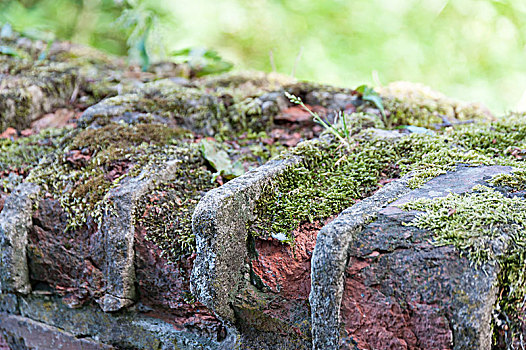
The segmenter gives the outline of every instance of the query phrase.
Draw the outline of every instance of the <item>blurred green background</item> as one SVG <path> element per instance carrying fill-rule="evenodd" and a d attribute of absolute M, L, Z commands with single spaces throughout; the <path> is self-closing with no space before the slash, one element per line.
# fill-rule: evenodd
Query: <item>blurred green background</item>
<path fill-rule="evenodd" d="M 421 82 L 456 98 L 483 103 L 498 113 L 508 110 L 526 109 L 526 1 L 506 0 L 374 0 L 363 1 L 327 0 L 173 0 L 24 0 L 18 1 L 0 0 L 0 22 L 9 22 L 16 30 L 42 37 L 53 33 L 56 37 L 90 45 L 114 54 L 125 55 L 136 61 L 167 59 L 200 59 L 208 57 L 205 50 L 187 50 L 174 57 L 169 55 L 177 50 L 202 47 L 215 50 L 227 61 L 234 63 L 234 69 L 251 69 L 293 74 L 298 78 L 350 87 L 364 83 L 376 85 L 398 80 Z"/>

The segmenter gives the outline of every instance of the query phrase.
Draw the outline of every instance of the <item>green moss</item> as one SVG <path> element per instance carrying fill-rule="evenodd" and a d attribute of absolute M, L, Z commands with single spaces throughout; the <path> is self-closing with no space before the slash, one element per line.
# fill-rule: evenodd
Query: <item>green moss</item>
<path fill-rule="evenodd" d="M 526 169 L 516 169 L 513 173 L 509 174 L 501 174 L 493 176 L 488 182 L 495 186 L 503 186 L 511 188 L 515 190 L 522 190 L 526 189 Z"/>
<path fill-rule="evenodd" d="M 158 124 L 138 124 L 134 126 L 123 124 L 119 125 L 111 124 L 97 129 L 93 129 L 89 128 L 79 133 L 73 140 L 69 146 L 70 149 L 94 148 L 98 150 L 105 149 L 112 146 L 124 149 L 131 146 L 138 145 L 144 142 L 152 144 L 165 144 L 173 138 L 190 137 L 194 136 L 188 131 L 181 128 L 170 128 L 164 125 Z"/>
<path fill-rule="evenodd" d="M 131 125 L 112 124 L 98 129 L 88 129 L 80 131 L 60 149 L 43 161 L 32 171 L 27 180 L 42 186 L 43 190 L 48 192 L 56 199 L 60 201 L 62 207 L 68 215 L 70 228 L 74 228 L 84 225 L 90 217 L 94 219 L 101 219 L 104 205 L 104 197 L 111 188 L 116 187 L 125 176 L 137 176 L 144 168 L 154 172 L 157 167 L 161 166 L 167 161 L 173 159 L 181 159 L 183 163 L 189 148 L 176 139 L 182 135 L 187 135 L 182 129 L 173 129 L 160 125 L 144 124 L 135 126 Z"/>
<path fill-rule="evenodd" d="M 465 255 L 477 266 L 488 261 L 496 261 L 501 268 L 499 276 L 499 289 L 498 310 L 506 323 L 512 339 L 515 335 L 520 334 L 520 313 L 526 300 L 526 241 L 526 200 L 518 197 L 509 198 L 493 189 L 483 186 L 475 186 L 474 192 L 461 195 L 457 194 L 451 194 L 446 197 L 435 199 L 422 199 L 406 204 L 402 208 L 406 210 L 417 210 L 423 212 L 408 224 L 421 228 L 435 231 L 435 245 L 452 245 Z M 521 175 L 520 186 L 524 187 L 524 171 Z M 505 178 L 501 176 L 492 181 L 500 182 Z M 512 183 L 516 183 L 516 176 Z"/>
<path fill-rule="evenodd" d="M 315 140 L 302 143 L 292 152 L 304 156 L 304 163 L 278 176 L 263 191 L 266 195 L 257 202 L 256 209 L 258 214 L 255 222 L 251 224 L 251 232 L 255 235 L 267 235 L 281 233 L 288 237 L 289 242 L 293 242 L 292 230 L 296 228 L 300 222 L 320 220 L 328 217 L 351 205 L 355 200 L 365 196 L 378 186 L 378 181 L 383 171 L 390 173 L 389 161 L 395 157 L 393 148 L 388 141 L 380 140 L 368 142 L 367 145 L 358 145 L 351 153 L 345 147 L 341 147 L 335 142 L 328 142 L 324 140 Z"/>
<path fill-rule="evenodd" d="M 45 130 L 38 134 L 27 137 L 19 138 L 15 140 L 7 139 L 0 139 L 0 177 L 5 176 L 10 172 L 15 172 L 21 174 L 26 174 L 34 167 L 38 164 L 42 157 L 58 148 L 68 131 L 67 129 L 50 129 Z"/>
<path fill-rule="evenodd" d="M 77 229 L 90 221 L 98 224 L 108 204 L 105 198 L 109 190 L 117 186 L 126 177 L 135 177 L 144 171 L 151 173 L 158 171 L 167 161 L 176 160 L 180 163 L 175 171 L 174 180 L 167 184 L 161 184 L 138 203 L 139 212 L 134 213 L 135 222 L 146 230 L 146 238 L 160 247 L 162 252 L 169 260 L 174 261 L 192 252 L 195 248 L 194 238 L 191 226 L 191 217 L 194 209 L 203 194 L 218 184 L 212 182 L 212 174 L 208 169 L 197 144 L 183 138 L 192 135 L 182 128 L 172 128 L 157 124 L 109 124 L 97 129 L 73 130 L 58 148 L 33 169 L 26 180 L 42 186 L 43 190 L 58 200 L 61 206 L 68 216 L 68 229 Z"/>
<path fill-rule="evenodd" d="M 349 135 L 354 135 L 360 132 L 365 129 L 374 128 L 385 129 L 386 127 L 382 120 L 380 116 L 373 114 L 363 113 L 359 112 L 357 113 L 353 113 L 347 116 L 345 116 L 346 120 L 346 126 L 349 131 Z M 343 128 L 343 122 L 339 122 L 342 123 L 339 127 Z"/>
<path fill-rule="evenodd" d="M 256 208 L 258 214 L 255 222 L 251 224 L 250 232 L 255 235 L 283 234 L 289 242 L 293 242 L 292 232 L 301 222 L 318 220 L 322 220 L 341 211 L 378 188 L 380 179 L 385 178 L 395 178 L 411 172 L 412 176 L 408 183 L 411 188 L 419 187 L 430 179 L 448 171 L 454 171 L 459 164 L 475 166 L 482 165 L 509 165 L 519 168 L 526 168 L 526 164 L 505 150 L 511 147 L 521 147 L 526 131 L 520 118 L 515 120 L 506 120 L 489 124 L 467 125 L 436 135 L 411 134 L 388 140 L 363 137 L 368 133 L 361 132 L 351 139 L 351 144 L 347 147 L 335 141 L 314 140 L 303 143 L 291 151 L 291 155 L 300 154 L 303 158 L 303 163 L 279 176 L 264 190 L 265 196 L 258 201 Z"/>
<path fill-rule="evenodd" d="M 193 152 L 188 152 L 186 161 L 181 167 L 177 169 L 175 179 L 168 184 L 163 184 L 146 196 L 142 198 L 138 206 L 141 212 L 135 213 L 136 223 L 146 230 L 146 238 L 160 247 L 164 256 L 171 261 L 176 261 L 180 258 L 195 251 L 195 239 L 192 228 L 192 215 L 195 207 L 203 195 L 217 185 L 211 182 L 212 173 L 205 168 L 203 160 L 195 149 Z"/>
<path fill-rule="evenodd" d="M 419 158 L 409 158 L 399 161 L 403 173 L 407 170 L 415 171 L 415 176 L 411 179 L 409 184 L 411 188 L 419 187 L 429 179 L 446 171 L 452 171 L 457 164 L 480 165 L 507 165 L 519 168 L 526 168 L 525 164 L 515 151 L 525 148 L 524 141 L 526 137 L 526 120 L 522 117 L 516 118 L 504 118 L 498 122 L 466 125 L 447 130 L 443 133 L 436 136 L 420 135 L 412 137 L 412 145 L 407 145 L 414 152 L 420 150 Z"/>
<path fill-rule="evenodd" d="M 485 261 L 494 260 L 503 252 L 493 252 L 492 241 L 501 236 L 506 226 L 517 226 L 511 230 L 505 230 L 510 233 L 523 235 L 523 230 L 526 224 L 526 200 L 517 197 L 507 198 L 502 194 L 488 187 L 476 186 L 473 193 L 462 195 L 452 193 L 446 197 L 435 199 L 421 199 L 402 206 L 404 210 L 416 210 L 424 212 L 416 217 L 409 225 L 434 230 L 437 234 L 436 241 L 437 245 L 453 245 L 461 250 L 478 266 Z M 519 243 L 526 242 L 526 237 L 513 237 L 512 241 Z"/>

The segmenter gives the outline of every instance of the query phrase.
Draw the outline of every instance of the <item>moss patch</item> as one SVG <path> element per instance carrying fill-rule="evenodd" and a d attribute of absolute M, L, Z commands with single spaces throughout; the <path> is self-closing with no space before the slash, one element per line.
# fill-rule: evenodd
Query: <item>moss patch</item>
<path fill-rule="evenodd" d="M 202 159 L 197 152 L 192 152 L 189 159 L 177 170 L 175 180 L 167 184 L 163 184 L 142 199 L 137 207 L 142 209 L 140 213 L 135 213 L 136 223 L 146 229 L 146 238 L 161 248 L 163 254 L 168 260 L 173 262 L 195 251 L 195 239 L 192 229 L 192 215 L 196 205 L 206 192 L 218 185 L 211 182 L 212 173 L 207 170 Z"/>
<path fill-rule="evenodd" d="M 526 169 L 516 169 L 513 173 L 509 174 L 501 174 L 493 176 L 488 182 L 495 186 L 502 186 L 510 188 L 514 190 L 522 190 L 526 189 Z"/>
<path fill-rule="evenodd" d="M 133 213 L 137 224 L 146 230 L 146 237 L 160 247 L 162 252 L 171 262 L 193 252 L 195 248 L 194 238 L 191 227 L 191 216 L 196 205 L 205 192 L 219 185 L 214 179 L 209 162 L 203 156 L 199 145 L 193 134 L 184 129 L 157 124 L 135 124 L 111 123 L 102 127 L 71 130 L 60 146 L 41 161 L 32 171 L 27 180 L 42 186 L 43 190 L 59 201 L 63 209 L 68 215 L 68 230 L 75 230 L 91 222 L 98 223 L 108 202 L 104 198 L 110 190 L 116 187 L 127 177 L 135 177 L 143 172 L 152 173 L 157 171 L 168 161 L 177 160 L 180 166 L 175 170 L 174 180 L 166 184 L 158 184 L 157 188 L 141 199 L 138 205 L 142 212 Z M 225 152 L 230 160 L 242 163 L 246 169 L 259 164 L 276 153 L 281 147 L 276 144 L 265 147 L 255 141 L 265 133 L 244 133 L 238 143 L 226 142 L 213 142 Z"/>
<path fill-rule="evenodd" d="M 164 125 L 158 124 L 138 124 L 134 126 L 123 124 L 119 125 L 111 124 L 97 129 L 87 129 L 82 131 L 74 138 L 69 146 L 70 149 L 77 149 L 88 148 L 100 150 L 112 147 L 126 148 L 131 146 L 138 145 L 144 142 L 152 144 L 167 144 L 171 139 L 185 137 L 194 137 L 189 131 L 181 128 L 170 128 Z"/>
<path fill-rule="evenodd" d="M 0 178 L 6 177 L 13 172 L 23 176 L 27 175 L 32 168 L 36 166 L 41 159 L 47 154 L 58 148 L 69 130 L 65 129 L 52 129 L 45 130 L 38 134 L 20 138 L 14 140 L 10 139 L 0 139 Z"/>
<path fill-rule="evenodd" d="M 291 232 L 302 221 L 313 221 L 325 218 L 347 207 L 357 199 L 368 194 L 377 187 L 377 182 L 383 171 L 390 173 L 388 160 L 394 157 L 393 150 L 386 141 L 381 140 L 369 142 L 366 147 L 357 144 L 355 149 L 350 153 L 345 147 L 339 147 L 338 143 L 324 140 L 314 140 L 300 144 L 292 153 L 301 154 L 304 158 L 304 162 L 300 165 L 279 176 L 262 192 L 267 194 L 258 201 L 256 207 L 257 219 L 252 225 L 252 233 L 256 235 L 283 234 L 292 242 Z"/>

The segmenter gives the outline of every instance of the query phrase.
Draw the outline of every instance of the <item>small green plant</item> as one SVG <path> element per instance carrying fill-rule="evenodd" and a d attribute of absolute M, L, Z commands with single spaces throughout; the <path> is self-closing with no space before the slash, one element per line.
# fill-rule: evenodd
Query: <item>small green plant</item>
<path fill-rule="evenodd" d="M 388 126 L 382 99 L 380 96 L 373 88 L 366 85 L 361 85 L 355 89 L 355 90 L 362 99 L 364 101 L 372 103 L 380 112 L 383 118 L 383 122 Z"/>
<path fill-rule="evenodd" d="M 128 52 L 129 56 L 137 58 L 144 72 L 150 67 L 152 52 L 155 47 L 160 47 L 160 40 L 152 40 L 159 35 L 149 35 L 153 32 L 156 32 L 159 25 L 159 19 L 161 16 L 158 9 L 146 5 L 142 0 L 127 0 L 126 3 L 127 8 L 125 8 L 115 22 L 115 24 L 123 29 L 127 32 L 127 38 Z"/>
<path fill-rule="evenodd" d="M 305 105 L 302 99 L 285 91 L 285 95 L 291 102 L 300 106 L 313 117 L 313 121 L 321 125 L 325 130 L 333 135 L 346 145 L 349 146 L 352 133 L 348 124 L 347 116 L 340 111 L 337 115 L 333 123 L 329 123 L 327 122 L 315 112 Z M 355 90 L 363 100 L 372 103 L 380 112 L 382 120 L 385 126 L 388 126 L 384 108 L 380 95 L 370 87 L 365 85 L 361 85 Z M 341 120 L 341 126 L 338 125 Z"/>
<path fill-rule="evenodd" d="M 285 96 L 292 102 L 300 106 L 313 117 L 313 121 L 321 125 L 325 130 L 333 135 L 339 139 L 343 144 L 349 145 L 350 133 L 347 127 L 345 118 L 340 111 L 338 115 L 333 124 L 329 124 L 320 117 L 318 113 L 314 112 L 306 106 L 300 98 L 292 94 L 285 92 Z M 343 127 L 340 129 L 335 126 L 340 118 L 342 121 Z"/>

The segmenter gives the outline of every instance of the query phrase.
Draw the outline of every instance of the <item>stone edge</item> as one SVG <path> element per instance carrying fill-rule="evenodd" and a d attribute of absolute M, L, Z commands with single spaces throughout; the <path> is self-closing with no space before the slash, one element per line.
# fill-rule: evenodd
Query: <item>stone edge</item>
<path fill-rule="evenodd" d="M 222 320 L 232 325 L 235 321 L 234 312 L 230 305 L 230 300 L 240 281 L 239 277 L 244 266 L 247 253 L 246 241 L 247 237 L 246 223 L 255 218 L 253 213 L 256 202 L 261 196 L 265 185 L 271 182 L 273 178 L 300 163 L 303 158 L 299 156 L 291 156 L 284 159 L 274 160 L 231 181 L 220 187 L 208 192 L 197 205 L 192 218 L 193 231 L 196 237 L 197 253 L 191 277 L 191 290 L 198 300 L 210 309 Z"/>

